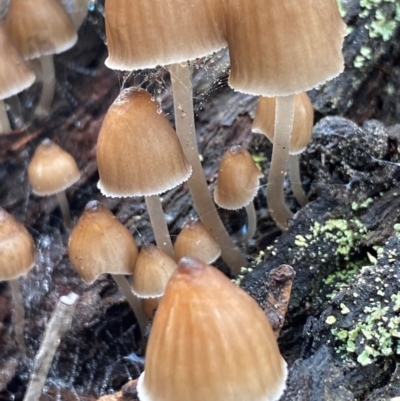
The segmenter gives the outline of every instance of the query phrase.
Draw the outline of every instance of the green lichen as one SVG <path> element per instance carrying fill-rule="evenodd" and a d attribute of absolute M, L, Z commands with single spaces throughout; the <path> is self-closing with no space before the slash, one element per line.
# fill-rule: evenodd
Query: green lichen
<path fill-rule="evenodd" d="M 349 359 L 352 355 L 360 365 L 365 366 L 375 362 L 378 357 L 400 354 L 400 316 L 387 316 L 400 309 L 400 292 L 391 296 L 391 302 L 387 304 L 380 301 L 371 302 L 370 306 L 366 306 L 353 325 L 351 329 L 340 327 L 335 327 L 330 330 L 337 343 L 336 352 L 342 355 L 344 359 Z M 340 304 L 341 312 L 343 314 L 343 304 Z"/>
<path fill-rule="evenodd" d="M 385 42 L 389 41 L 393 38 L 397 28 L 399 27 L 400 19 L 400 2 L 397 0 L 360 0 L 361 11 L 359 15 L 362 18 L 368 19 L 368 21 L 365 25 L 368 31 L 368 36 L 372 39 L 378 39 Z M 370 59 L 372 54 L 372 49 L 366 46 L 362 46 L 359 53 L 355 57 L 353 61 L 353 66 L 359 69 L 363 67 L 366 61 Z M 389 3 L 393 4 L 393 13 L 383 13 L 382 6 Z"/>

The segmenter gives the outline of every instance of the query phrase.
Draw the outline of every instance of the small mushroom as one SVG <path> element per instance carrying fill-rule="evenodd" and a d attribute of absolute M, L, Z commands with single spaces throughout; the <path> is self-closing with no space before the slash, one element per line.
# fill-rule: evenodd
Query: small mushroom
<path fill-rule="evenodd" d="M 158 247 L 152 244 L 142 246 L 133 271 L 133 279 L 132 286 L 134 294 L 140 298 L 159 298 L 164 294 L 167 283 L 177 266 L 175 261 Z"/>
<path fill-rule="evenodd" d="M 97 147 L 97 160 L 100 178 L 98 187 L 105 196 L 115 197 L 144 196 L 157 244 L 166 253 L 174 259 L 174 253 L 159 195 L 185 182 L 191 174 L 192 170 L 184 155 L 177 136 L 166 117 L 157 112 L 157 106 L 147 91 L 132 88 L 123 90 L 107 112 L 99 135 Z"/>
<path fill-rule="evenodd" d="M 268 320 L 259 305 L 246 293 L 234 284 L 218 270 L 194 258 L 183 258 L 169 281 L 155 316 L 146 351 L 145 370 L 139 378 L 137 388 L 139 399 L 143 401 L 203 401 L 207 400 L 230 401 L 277 401 L 284 391 L 287 374 L 286 363 L 280 353 L 275 337 Z"/>
<path fill-rule="evenodd" d="M 311 139 L 312 135 L 314 113 L 312 104 L 310 99 L 305 91 L 295 95 L 294 104 L 294 113 L 293 128 L 291 136 L 289 151 L 289 162 L 288 169 L 292 190 L 299 204 L 303 206 L 309 201 L 302 188 L 299 167 L 299 160 L 298 155 L 304 151 Z M 252 130 L 255 133 L 264 134 L 273 144 L 274 140 L 275 113 L 276 105 L 276 98 L 259 97 L 257 108 Z M 274 197 L 274 192 L 269 195 Z"/>
<path fill-rule="evenodd" d="M 77 33 L 69 16 L 59 1 L 49 0 L 11 0 L 5 24 L 6 30 L 9 36 L 26 61 L 40 57 L 41 67 L 40 78 L 43 84 L 42 92 L 37 109 L 37 113 L 41 115 L 46 115 L 49 111 L 54 96 L 55 84 L 55 73 L 53 55 L 61 53 L 74 46 L 77 40 Z"/>
<path fill-rule="evenodd" d="M 33 193 L 39 196 L 46 196 L 57 195 L 65 225 L 68 229 L 72 229 L 69 204 L 64 191 L 69 188 L 79 180 L 81 175 L 77 165 L 74 159 L 71 155 L 49 139 L 44 139 L 37 148 L 28 166 L 28 174 L 29 180 Z"/>
<path fill-rule="evenodd" d="M 224 154 L 219 167 L 217 183 L 214 193 L 214 200 L 220 207 L 230 210 L 236 210 L 244 207 L 246 211 L 248 220 L 247 231 L 244 241 L 247 241 L 253 237 L 255 233 L 257 224 L 257 218 L 253 201 L 259 189 L 259 180 L 264 176 L 258 168 L 249 152 L 241 146 L 233 146 Z"/>
<path fill-rule="evenodd" d="M 16 339 L 22 352 L 25 352 L 24 329 L 24 319 L 25 313 L 18 279 L 23 276 L 34 266 L 35 262 L 36 252 L 33 238 L 22 224 L 16 221 L 13 217 L 0 207 L 0 281 L 9 281 L 11 287 L 15 312 L 15 327 Z"/>
<path fill-rule="evenodd" d="M 206 229 L 200 220 L 193 220 L 186 223 L 177 237 L 174 247 L 175 253 L 175 257 L 177 261 L 184 257 L 194 257 L 203 261 L 208 264 L 215 262 L 221 256 L 221 250 L 218 244 Z"/>
<path fill-rule="evenodd" d="M 0 98 L 0 135 L 9 133 L 11 129 L 6 110 L 4 106 L 4 99 L 11 97 L 26 89 L 33 84 L 35 77 L 34 73 L 30 71 L 24 60 L 7 36 L 3 25 L 0 25 Z"/>
<path fill-rule="evenodd" d="M 102 274 L 109 273 L 117 283 L 134 312 L 143 333 L 147 320 L 143 313 L 139 300 L 133 295 L 129 283 L 123 275 L 132 275 L 138 254 L 138 249 L 135 240 L 127 228 L 118 221 L 112 213 L 97 201 L 92 201 L 87 204 L 83 213 L 71 233 L 68 244 L 68 254 L 73 267 L 87 284 L 91 284 Z"/>

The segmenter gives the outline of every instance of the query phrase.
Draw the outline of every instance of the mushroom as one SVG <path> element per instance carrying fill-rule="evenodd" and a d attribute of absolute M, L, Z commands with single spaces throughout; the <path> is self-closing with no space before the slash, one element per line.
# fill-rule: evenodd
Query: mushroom
<path fill-rule="evenodd" d="M 23 276 L 34 266 L 36 254 L 35 246 L 32 237 L 23 225 L 15 220 L 13 217 L 0 207 L 0 281 L 9 281 L 13 298 L 15 313 L 15 329 L 16 339 L 22 352 L 25 352 L 24 329 L 24 319 L 25 313 L 18 279 Z"/>
<path fill-rule="evenodd" d="M 97 201 L 92 201 L 87 204 L 83 213 L 71 233 L 68 244 L 68 254 L 73 267 L 87 284 L 92 284 L 101 274 L 110 273 L 118 285 L 134 312 L 143 334 L 147 321 L 139 300 L 133 294 L 129 283 L 123 275 L 132 275 L 138 254 L 138 249 L 135 240 L 127 228 L 118 221 L 112 213 Z"/>
<path fill-rule="evenodd" d="M 320 1 L 306 0 L 300 2 L 291 0 L 235 0 L 227 7 L 226 34 L 229 49 L 231 64 L 229 83 L 231 87 L 245 93 L 270 97 L 276 97 L 276 107 L 274 143 L 268 181 L 267 200 L 271 215 L 282 229 L 288 229 L 288 219 L 293 215 L 284 203 L 282 187 L 287 166 L 290 135 L 292 131 L 294 110 L 294 94 L 308 90 L 338 75 L 343 70 L 344 64 L 342 53 L 343 41 L 346 31 L 335 0 Z"/>
<path fill-rule="evenodd" d="M 55 73 L 53 55 L 61 53 L 74 46 L 77 40 L 77 33 L 69 16 L 59 1 L 51 0 L 11 0 L 5 24 L 6 31 L 17 48 L 26 60 L 40 58 L 41 66 L 41 79 L 43 86 L 40 100 L 36 110 L 39 115 L 46 115 L 49 111 L 54 96 L 55 84 Z"/>
<path fill-rule="evenodd" d="M 220 164 L 218 173 L 217 184 L 214 193 L 214 200 L 220 207 L 230 210 L 236 210 L 244 207 L 246 211 L 248 222 L 246 235 L 243 240 L 246 241 L 252 238 L 255 234 L 257 223 L 257 218 L 253 201 L 259 189 L 259 180 L 264 176 L 258 168 L 249 152 L 241 146 L 232 146 L 224 155 Z"/>
<path fill-rule="evenodd" d="M 299 160 L 298 155 L 304 151 L 311 139 L 312 135 L 314 113 L 312 103 L 306 92 L 303 92 L 295 95 L 294 103 L 294 118 L 289 150 L 289 166 L 288 166 L 290 181 L 293 193 L 299 204 L 303 206 L 309 201 L 302 188 L 299 167 Z M 275 110 L 276 99 L 274 98 L 259 97 L 257 108 L 252 130 L 255 133 L 264 134 L 273 144 L 274 138 Z M 270 196 L 280 196 L 280 194 L 275 193 L 271 193 Z"/>
<path fill-rule="evenodd" d="M 158 298 L 163 295 L 168 281 L 177 266 L 175 261 L 158 247 L 152 244 L 142 246 L 133 271 L 133 278 L 132 287 L 135 295 L 140 298 Z"/>
<path fill-rule="evenodd" d="M 28 166 L 28 174 L 29 180 L 33 193 L 39 196 L 45 196 L 56 195 L 58 199 L 65 225 L 68 229 L 72 228 L 69 205 L 66 196 L 65 191 L 80 179 L 80 172 L 74 159 L 71 155 L 49 139 L 44 139 L 37 148 Z"/>
<path fill-rule="evenodd" d="M 214 52 L 226 46 L 223 15 L 225 11 L 224 0 L 168 0 L 158 1 L 136 0 L 108 0 L 105 5 L 105 22 L 109 56 L 105 62 L 108 67 L 118 70 L 134 70 L 146 68 L 154 68 L 158 65 L 169 65 L 174 101 L 176 131 L 186 157 L 193 169 L 193 174 L 187 182 L 195 207 L 202 222 L 221 247 L 222 257 L 235 274 L 239 273 L 241 267 L 247 265 L 247 261 L 233 243 L 220 218 L 211 197 L 201 164 L 198 151 L 195 128 L 192 93 L 191 71 L 187 62 Z M 135 38 L 135 46 L 131 45 L 131 38 Z"/>
<path fill-rule="evenodd" d="M 152 225 L 157 245 L 166 253 L 174 259 L 174 253 L 159 195 L 179 185 L 188 179 L 192 170 L 185 157 L 175 132 L 166 118 L 157 112 L 157 106 L 147 91 L 131 88 L 123 90 L 107 112 L 99 135 L 97 147 L 97 160 L 100 178 L 98 187 L 105 196 L 115 197 L 144 196 Z"/>
<path fill-rule="evenodd" d="M 195 258 L 183 258 L 168 284 L 155 316 L 147 347 L 145 369 L 139 378 L 137 388 L 140 401 L 202 401 L 207 400 L 230 401 L 277 401 L 283 392 L 287 375 L 286 363 L 281 355 L 274 335 L 268 320 L 262 310 L 254 300 L 219 271 Z"/>
<path fill-rule="evenodd" d="M 3 100 L 17 94 L 32 85 L 35 79 L 35 75 L 28 68 L 24 60 L 12 43 L 8 38 L 3 25 L 0 25 L 0 57 L 1 61 L 0 66 L 0 135 L 9 133 L 11 129 L 9 121 Z"/>
<path fill-rule="evenodd" d="M 221 250 L 218 244 L 206 229 L 200 220 L 193 220 L 186 223 L 177 237 L 174 247 L 175 253 L 175 257 L 177 261 L 184 257 L 195 257 L 207 263 L 213 263 L 221 256 Z"/>

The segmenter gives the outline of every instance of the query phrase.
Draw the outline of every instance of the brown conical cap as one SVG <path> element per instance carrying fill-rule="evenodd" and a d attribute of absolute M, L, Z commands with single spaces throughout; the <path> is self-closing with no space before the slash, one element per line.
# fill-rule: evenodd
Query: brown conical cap
<path fill-rule="evenodd" d="M 165 116 L 157 113 L 157 104 L 151 100 L 150 94 L 143 90 L 136 90 L 132 88 L 123 91 L 108 110 L 99 135 L 97 147 L 97 160 L 100 177 L 98 187 L 104 195 L 113 197 L 134 196 L 150 196 L 165 192 L 177 186 L 187 180 L 191 173 L 191 168 L 184 155 L 178 137 Z"/>
<path fill-rule="evenodd" d="M 177 266 L 175 261 L 158 247 L 152 244 L 144 245 L 140 251 L 133 273 L 133 291 L 139 298 L 154 298 L 162 296 L 164 293 L 167 283 Z"/>
<path fill-rule="evenodd" d="M 80 179 L 80 173 L 77 165 L 74 159 L 69 153 L 65 151 L 52 141 L 46 138 L 37 148 L 28 167 L 28 173 L 29 181 L 32 187 L 33 193 L 40 196 L 46 196 L 58 193 L 65 190 L 70 187 Z"/>
<path fill-rule="evenodd" d="M 217 185 L 214 191 L 214 201 L 221 207 L 230 210 L 235 210 L 246 206 L 252 202 L 258 191 L 259 187 L 259 179 L 263 176 L 262 172 L 258 169 L 249 152 L 241 146 L 233 146 L 225 153 L 221 161 L 218 173 Z"/>
<path fill-rule="evenodd" d="M 200 220 L 197 220 L 186 223 L 177 237 L 174 247 L 175 257 L 177 261 L 184 257 L 194 257 L 201 260 L 206 263 L 212 263 L 221 255 L 221 248 L 207 230 Z"/>
<path fill-rule="evenodd" d="M 0 68 L 0 100 L 13 96 L 31 86 L 35 80 L 35 76 L 33 72 L 29 70 L 24 60 L 12 43 L 7 37 L 4 27 L 0 24 L 0 61 L 1 59 Z"/>
<path fill-rule="evenodd" d="M 277 401 L 283 392 L 287 374 L 285 362 L 280 354 L 274 334 L 264 313 L 255 301 L 247 294 L 235 285 L 218 270 L 194 258 L 183 258 L 169 282 L 165 293 L 156 313 L 147 348 L 145 370 L 139 378 L 137 389 L 140 401 L 202 401 L 207 400 L 230 401 Z"/>
<path fill-rule="evenodd" d="M 222 17 L 223 9 L 223 0 L 167 0 L 159 1 L 137 0 L 107 0 L 105 6 L 105 12 L 106 32 L 109 54 L 106 64 L 109 68 L 120 70 L 135 70 L 182 62 L 199 58 L 216 51 L 226 46 Z"/>
<path fill-rule="evenodd" d="M 11 0 L 5 25 L 7 33 L 17 48 L 25 59 L 31 59 L 38 58 L 44 55 L 57 54 L 65 51 L 72 47 L 77 41 L 77 34 L 72 22 L 59 0 Z"/>
<path fill-rule="evenodd" d="M 291 154 L 297 154 L 304 151 L 311 139 L 312 135 L 314 115 L 313 107 L 310 99 L 307 93 L 303 92 L 295 95 L 294 108 L 294 119 L 289 152 Z M 255 118 L 254 119 L 252 130 L 255 133 L 263 134 L 273 143 L 274 134 L 276 98 L 272 98 L 260 97 L 258 101 Z"/>
<path fill-rule="evenodd" d="M 280 0 L 232 0 L 227 13 L 227 38 L 231 62 L 229 85 L 236 90 L 246 93 L 271 97 L 288 95 L 308 90 L 336 76 L 343 71 L 344 63 L 342 52 L 343 40 L 346 32 L 345 25 L 340 16 L 336 0 L 317 1 L 313 0 Z"/>
<path fill-rule="evenodd" d="M 72 231 L 69 239 L 68 248 L 69 257 L 72 265 L 86 283 L 89 284 L 95 281 L 100 275 L 105 273 L 116 274 L 132 274 L 134 265 L 138 255 L 138 249 L 135 240 L 127 228 L 119 222 L 111 212 L 102 205 L 96 201 L 91 201 L 87 205 L 83 213 Z"/>
<path fill-rule="evenodd" d="M 9 214 L 5 210 L 0 207 L 0 281 L 15 279 L 27 273 L 34 265 L 36 256 L 35 245 L 32 237 L 23 225 L 17 221 Z"/>

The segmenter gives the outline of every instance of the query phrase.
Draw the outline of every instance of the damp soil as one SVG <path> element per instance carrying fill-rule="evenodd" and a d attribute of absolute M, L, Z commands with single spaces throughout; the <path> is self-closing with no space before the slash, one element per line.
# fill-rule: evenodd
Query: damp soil
<path fill-rule="evenodd" d="M 346 22 L 353 28 L 345 43 L 346 70 L 342 75 L 310 93 L 316 112 L 316 122 L 312 142 L 300 158 L 303 185 L 310 199 L 310 203 L 301 209 L 286 186 L 286 200 L 295 214 L 287 231 L 281 232 L 270 218 L 266 203 L 266 182 L 265 178 L 255 201 L 259 223 L 256 236 L 240 249 L 248 257 L 250 269 L 240 274 L 240 285 L 266 310 L 274 284 L 270 272 L 283 264 L 292 266 L 295 272 L 289 306 L 279 338 L 280 349 L 289 366 L 288 388 L 281 401 L 385 401 L 400 395 L 399 363 L 400 345 L 400 185 L 400 101 L 400 32 L 395 30 L 390 40 L 371 36 L 365 25 L 373 23 L 377 10 L 385 17 L 392 18 L 395 2 L 382 2 L 361 18 L 360 1 L 343 1 Z M 45 137 L 50 138 L 75 156 L 83 176 L 67 193 L 73 219 L 77 219 L 89 200 L 98 200 L 108 207 L 133 234 L 139 246 L 153 240 L 143 198 L 117 199 L 104 198 L 97 188 L 98 176 L 95 157 L 96 140 L 106 111 L 116 97 L 125 78 L 125 85 L 141 85 L 152 91 L 172 121 L 172 105 L 168 73 L 162 69 L 134 78 L 115 73 L 104 66 L 106 55 L 103 20 L 99 6 L 90 12 L 79 33 L 79 44 L 70 51 L 55 57 L 57 80 L 56 96 L 51 114 L 38 122 L 32 116 L 41 89 L 39 83 L 18 97 L 20 108 L 10 103 L 14 133 L 0 137 L 0 205 L 26 225 L 35 240 L 38 251 L 37 263 L 27 277 L 20 280 L 25 303 L 27 355 L 23 357 L 18 350 L 13 330 L 11 293 L 7 283 L 0 283 L 0 400 L 22 400 L 36 354 L 49 318 L 60 295 L 75 291 L 80 297 L 71 328 L 62 340 L 49 373 L 41 400 L 94 400 L 103 395 L 117 392 L 126 385 L 114 400 L 136 400 L 134 387 L 128 384 L 143 371 L 143 342 L 133 314 L 111 278 L 104 275 L 92 285 L 85 285 L 71 267 L 67 253 L 68 232 L 64 228 L 55 197 L 41 198 L 31 195 L 25 170 L 35 148 Z M 196 126 L 205 173 L 212 191 L 221 155 L 230 145 L 242 144 L 256 156 L 262 170 L 268 174 L 271 146 L 265 138 L 250 133 L 255 104 L 255 98 L 231 91 L 227 85 L 227 54 L 222 53 L 206 62 L 194 64 Z M 174 237 L 188 218 L 196 216 L 187 189 L 184 185 L 165 194 L 163 204 L 171 233 Z M 220 211 L 224 223 L 239 245 L 245 223 L 245 213 Z M 356 59 L 367 45 L 372 51 L 361 67 Z M 230 274 L 221 261 L 217 267 Z"/>

